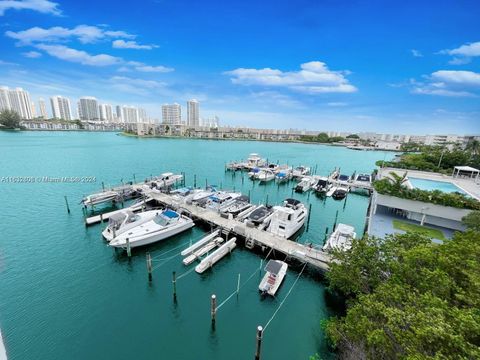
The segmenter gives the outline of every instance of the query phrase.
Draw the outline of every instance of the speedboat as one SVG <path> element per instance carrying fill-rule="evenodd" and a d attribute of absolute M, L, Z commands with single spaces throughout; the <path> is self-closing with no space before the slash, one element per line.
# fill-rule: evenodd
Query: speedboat
<path fill-rule="evenodd" d="M 81 203 L 85 206 L 92 206 L 108 202 L 117 200 L 119 198 L 120 194 L 116 191 L 104 191 L 104 192 L 92 194 L 82 199 Z"/>
<path fill-rule="evenodd" d="M 257 174 L 256 178 L 261 182 L 267 182 L 271 181 L 275 179 L 275 172 L 269 169 L 263 169 Z"/>
<path fill-rule="evenodd" d="M 318 193 L 323 194 L 325 194 L 331 189 L 332 185 L 328 180 L 328 178 L 324 177 L 322 177 L 318 179 L 317 183 L 313 186 L 315 191 Z"/>
<path fill-rule="evenodd" d="M 348 183 L 351 179 L 351 177 L 347 175 L 341 174 L 340 174 L 337 179 L 338 182 L 341 183 Z"/>
<path fill-rule="evenodd" d="M 323 248 L 324 251 L 339 250 L 345 251 L 351 248 L 352 240 L 356 238 L 355 230 L 352 226 L 340 223 L 336 227 L 334 231 L 327 240 L 324 245 Z"/>
<path fill-rule="evenodd" d="M 296 178 L 302 178 L 310 174 L 310 167 L 302 166 L 297 166 L 293 171 L 293 177 Z"/>
<path fill-rule="evenodd" d="M 157 213 L 152 219 L 122 233 L 109 242 L 109 246 L 120 248 L 127 248 L 127 238 L 131 248 L 151 244 L 166 239 L 189 229 L 194 226 L 193 220 L 170 209 L 165 210 Z"/>
<path fill-rule="evenodd" d="M 314 182 L 313 178 L 305 177 L 296 185 L 295 190 L 295 192 L 305 192 L 310 190 Z"/>
<path fill-rule="evenodd" d="M 259 285 L 259 290 L 263 295 L 267 294 L 274 297 L 276 293 L 283 281 L 285 277 L 287 272 L 288 266 L 285 262 L 277 260 L 269 260 L 265 268 L 266 273 L 262 279 Z"/>
<path fill-rule="evenodd" d="M 304 224 L 308 214 L 308 211 L 304 205 L 299 201 L 295 199 L 288 198 L 283 202 L 282 206 L 275 206 L 273 209 L 274 211 L 267 229 L 269 232 L 287 239 L 291 238 Z"/>
<path fill-rule="evenodd" d="M 231 214 L 235 216 L 245 210 L 251 206 L 248 196 L 242 195 L 236 198 L 235 198 L 233 202 L 221 208 L 221 212 L 225 214 Z"/>
<path fill-rule="evenodd" d="M 207 198 L 213 194 L 217 192 L 215 187 L 213 186 L 208 186 L 206 190 L 195 191 L 184 200 L 188 204 L 193 204 L 200 205 L 205 203 Z"/>
<path fill-rule="evenodd" d="M 102 236 L 108 241 L 110 241 L 116 237 L 124 232 L 152 219 L 158 212 L 157 210 L 153 210 L 137 213 L 130 210 L 123 210 L 119 212 L 114 214 L 109 217 L 109 221 L 107 226 L 102 233 Z"/>
<path fill-rule="evenodd" d="M 247 175 L 250 179 L 255 180 L 260 171 L 260 169 L 256 167 L 252 168 L 251 169 L 248 173 Z"/>
<path fill-rule="evenodd" d="M 229 205 L 233 203 L 235 199 L 242 195 L 240 194 L 242 193 L 232 193 L 228 192 L 220 191 L 208 197 L 205 203 L 205 208 L 208 209 L 217 211 L 221 210 L 221 208 Z"/>
<path fill-rule="evenodd" d="M 276 174 L 275 179 L 277 183 L 284 183 L 289 181 L 292 177 L 292 172 L 290 171 L 281 171 Z"/>
<path fill-rule="evenodd" d="M 372 182 L 370 174 L 358 174 L 357 176 L 356 174 L 355 181 L 358 182 L 364 183 L 366 184 L 370 184 Z"/>
<path fill-rule="evenodd" d="M 178 174 L 174 174 L 170 172 L 166 173 L 164 173 L 159 176 L 153 178 L 150 182 L 150 186 L 153 188 L 159 189 L 164 189 L 172 186 L 176 184 L 182 180 L 183 179 L 183 175 Z"/>
<path fill-rule="evenodd" d="M 251 223 L 255 226 L 262 224 L 272 213 L 273 211 L 272 207 L 262 205 L 262 206 L 257 207 L 254 211 L 249 214 L 246 220 L 247 223 Z"/>
<path fill-rule="evenodd" d="M 331 196 L 336 200 L 340 200 L 345 198 L 346 197 L 348 192 L 349 192 L 349 188 L 348 187 L 340 186 L 338 187 L 337 187 Z"/>
<path fill-rule="evenodd" d="M 263 167 L 266 163 L 267 162 L 258 155 L 260 154 L 255 153 L 251 153 L 247 159 L 245 166 L 246 169 L 251 169 L 257 167 Z"/>

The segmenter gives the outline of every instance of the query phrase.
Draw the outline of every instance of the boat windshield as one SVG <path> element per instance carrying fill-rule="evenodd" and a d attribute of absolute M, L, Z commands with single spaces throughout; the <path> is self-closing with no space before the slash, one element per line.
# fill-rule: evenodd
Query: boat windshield
<path fill-rule="evenodd" d="M 154 222 L 159 225 L 161 226 L 165 226 L 168 225 L 170 219 L 167 218 L 161 215 L 156 215 L 154 219 Z"/>

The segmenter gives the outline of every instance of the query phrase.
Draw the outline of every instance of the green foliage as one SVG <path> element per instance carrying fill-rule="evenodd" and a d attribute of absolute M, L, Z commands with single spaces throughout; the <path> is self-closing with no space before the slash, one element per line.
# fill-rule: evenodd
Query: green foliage
<path fill-rule="evenodd" d="M 417 146 L 421 153 L 406 153 L 402 155 L 399 162 L 377 161 L 376 166 L 382 166 L 406 169 L 428 171 L 439 171 L 444 173 L 451 174 L 453 170 L 454 166 L 463 165 L 471 166 L 476 168 L 480 167 L 480 158 L 478 141 L 474 140 L 467 145 L 466 150 L 458 149 L 449 150 L 445 148 L 436 146 Z M 410 144 L 405 144 L 401 146 L 403 151 L 411 151 Z"/>
<path fill-rule="evenodd" d="M 83 124 L 80 120 L 76 119 L 77 120 L 72 121 L 79 126 L 79 129 L 84 129 L 84 125 Z"/>
<path fill-rule="evenodd" d="M 430 191 L 418 189 L 416 188 L 410 189 L 400 184 L 400 186 L 396 181 L 389 178 L 385 178 L 375 181 L 373 185 L 376 191 L 381 194 L 393 196 L 401 198 L 425 202 L 445 206 L 467 209 L 480 210 L 480 202 L 461 193 L 453 192 L 455 193 L 447 193 L 437 190 Z"/>
<path fill-rule="evenodd" d="M 309 142 L 324 143 L 331 143 L 340 142 L 344 140 L 344 138 L 342 137 L 329 137 L 328 134 L 322 132 L 317 135 L 318 136 L 304 135 L 300 136 L 300 140 L 303 141 Z"/>
<path fill-rule="evenodd" d="M 20 115 L 16 112 L 12 110 L 3 110 L 0 114 L 0 124 L 4 126 L 4 128 L 9 129 L 13 129 L 20 128 L 20 123 L 21 119 Z"/>
<path fill-rule="evenodd" d="M 355 134 L 352 134 L 345 137 L 348 139 L 360 139 L 359 135 Z"/>
<path fill-rule="evenodd" d="M 467 215 L 462 218 L 462 221 L 468 229 L 480 232 L 480 211 L 472 211 Z"/>
<path fill-rule="evenodd" d="M 330 288 L 350 296 L 349 307 L 345 317 L 330 320 L 326 327 L 327 334 L 333 345 L 337 347 L 342 358 L 376 359 L 471 359 L 480 357 L 480 232 L 456 233 L 455 238 L 440 245 L 432 243 L 429 239 L 416 234 L 392 235 L 383 240 L 367 238 L 355 241 L 351 249 L 342 253 L 338 252 L 333 254 L 336 261 L 332 262 L 329 274 Z"/>

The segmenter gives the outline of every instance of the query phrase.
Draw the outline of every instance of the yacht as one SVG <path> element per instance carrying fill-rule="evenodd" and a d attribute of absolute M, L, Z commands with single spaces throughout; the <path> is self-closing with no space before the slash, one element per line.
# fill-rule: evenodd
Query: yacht
<path fill-rule="evenodd" d="M 303 166 L 299 166 L 294 169 L 293 170 L 293 177 L 296 178 L 302 178 L 310 174 L 310 167 Z"/>
<path fill-rule="evenodd" d="M 259 156 L 259 154 L 255 153 L 251 153 L 247 159 L 245 166 L 246 169 L 251 169 L 257 167 L 261 167 L 265 166 L 266 162 L 266 161 Z"/>
<path fill-rule="evenodd" d="M 305 177 L 296 185 L 295 190 L 295 192 L 305 192 L 309 191 L 314 183 L 314 179 L 313 178 Z"/>
<path fill-rule="evenodd" d="M 346 183 L 350 182 L 351 178 L 350 176 L 342 174 L 340 174 L 337 179 L 338 182 L 341 183 Z"/>
<path fill-rule="evenodd" d="M 317 182 L 314 186 L 314 190 L 318 193 L 322 194 L 326 194 L 331 189 L 333 185 L 328 181 L 328 178 L 324 177 L 320 177 Z"/>
<path fill-rule="evenodd" d="M 346 197 L 348 192 L 349 192 L 349 188 L 344 186 L 340 186 L 335 189 L 331 196 L 336 200 L 340 200 L 345 198 Z"/>
<path fill-rule="evenodd" d="M 275 174 L 273 170 L 267 169 L 263 169 L 257 174 L 256 178 L 261 182 L 267 182 L 271 181 L 275 179 Z"/>
<path fill-rule="evenodd" d="M 208 186 L 205 191 L 200 189 L 196 190 L 190 195 L 189 194 L 185 200 L 186 204 L 193 204 L 200 205 L 205 203 L 207 198 L 217 192 L 215 187 L 213 186 Z"/>
<path fill-rule="evenodd" d="M 305 222 L 308 214 L 308 211 L 302 203 L 295 199 L 288 198 L 283 202 L 282 206 L 275 206 L 273 209 L 274 211 L 269 224 L 267 231 L 287 239 L 291 238 L 294 234 L 298 232 Z"/>
<path fill-rule="evenodd" d="M 114 201 L 118 199 L 120 195 L 117 191 L 104 191 L 104 192 L 92 194 L 82 199 L 81 203 L 85 206 L 92 206 L 102 204 L 108 202 Z"/>
<path fill-rule="evenodd" d="M 164 173 L 159 176 L 154 177 L 150 182 L 150 186 L 153 188 L 159 189 L 164 189 L 175 185 L 183 180 L 183 175 L 171 173 L 172 172 L 167 172 L 169 173 Z"/>
<path fill-rule="evenodd" d="M 256 167 L 252 168 L 251 168 L 247 175 L 249 178 L 253 180 L 256 179 L 260 171 L 260 169 Z"/>
<path fill-rule="evenodd" d="M 124 232 L 110 241 L 109 246 L 120 248 L 127 248 L 127 237 L 131 248 L 151 244 L 166 239 L 189 229 L 194 226 L 193 220 L 170 209 L 167 209 L 163 211 L 158 211 L 156 215 L 150 220 Z"/>
<path fill-rule="evenodd" d="M 356 238 L 355 230 L 352 226 L 340 223 L 336 227 L 334 232 L 330 236 L 327 240 L 323 247 L 323 251 L 340 250 L 344 251 L 350 249 L 351 247 L 352 240 Z"/>
<path fill-rule="evenodd" d="M 276 174 L 275 179 L 277 183 L 285 183 L 292 179 L 292 171 L 290 170 L 282 170 Z"/>
<path fill-rule="evenodd" d="M 288 266 L 285 262 L 277 260 L 269 260 L 264 270 L 267 271 L 266 272 L 259 285 L 259 290 L 263 296 L 267 294 L 274 297 L 276 293 L 283 281 L 285 277 L 287 272 Z"/>
<path fill-rule="evenodd" d="M 367 184 L 371 184 L 372 181 L 371 176 L 370 174 L 359 174 L 355 176 L 355 182 L 358 182 Z"/>
<path fill-rule="evenodd" d="M 107 226 L 102 233 L 102 235 L 107 241 L 111 241 L 113 239 L 117 236 L 143 223 L 152 219 L 158 212 L 158 210 L 153 210 L 137 213 L 130 210 L 123 210 L 119 212 L 114 214 L 109 217 L 109 221 Z"/>

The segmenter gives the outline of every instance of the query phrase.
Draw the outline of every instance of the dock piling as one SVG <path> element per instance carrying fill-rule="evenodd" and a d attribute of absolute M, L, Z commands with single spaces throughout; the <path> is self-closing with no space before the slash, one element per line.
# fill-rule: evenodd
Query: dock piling
<path fill-rule="evenodd" d="M 67 196 L 64 196 L 65 201 L 67 209 L 68 214 L 70 214 L 70 210 L 68 202 Z"/>
<path fill-rule="evenodd" d="M 310 202 L 309 207 L 309 211 L 308 215 L 307 220 L 306 232 L 308 232 L 309 228 L 311 213 L 312 205 Z"/>
<path fill-rule="evenodd" d="M 129 238 L 126 238 L 126 242 L 127 252 L 128 257 L 131 257 L 131 249 L 130 242 Z"/>
<path fill-rule="evenodd" d="M 103 183 L 102 181 L 102 190 L 105 191 L 104 181 Z"/>
<path fill-rule="evenodd" d="M 261 350 L 262 339 L 263 333 L 263 328 L 262 326 L 258 326 L 257 328 L 256 339 L 256 347 L 255 356 L 255 360 L 260 360 Z"/>
<path fill-rule="evenodd" d="M 216 319 L 216 296 L 217 295 L 213 294 L 211 296 L 211 317 L 212 327 L 216 326 L 215 325 Z"/>
<path fill-rule="evenodd" d="M 100 221 L 102 224 L 104 220 L 103 219 L 103 215 L 104 214 L 100 213 Z"/>
<path fill-rule="evenodd" d="M 196 188 L 196 174 L 194 174 L 194 188 Z"/>
<path fill-rule="evenodd" d="M 240 285 L 241 275 L 239 272 L 238 276 L 237 285 L 237 292 L 236 290 L 237 296 L 238 296 L 240 288 Z"/>
<path fill-rule="evenodd" d="M 325 232 L 324 241 L 326 241 L 327 240 L 329 228 L 327 226 Z"/>
<path fill-rule="evenodd" d="M 148 276 L 148 280 L 151 281 L 152 281 L 152 261 L 151 256 L 149 252 L 147 252 L 146 257 L 147 266 Z"/>
<path fill-rule="evenodd" d="M 176 287 L 176 273 L 174 270 L 172 273 L 173 292 L 173 297 L 175 301 L 177 296 Z"/>

